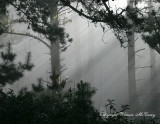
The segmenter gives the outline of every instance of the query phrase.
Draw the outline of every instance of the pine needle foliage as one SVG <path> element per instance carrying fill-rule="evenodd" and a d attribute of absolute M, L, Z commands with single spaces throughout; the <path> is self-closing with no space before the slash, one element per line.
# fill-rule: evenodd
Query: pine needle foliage
<path fill-rule="evenodd" d="M 24 75 L 24 71 L 30 71 L 34 66 L 31 62 L 31 54 L 30 52 L 28 53 L 26 58 L 26 62 L 22 63 L 21 62 L 15 63 L 16 55 L 16 54 L 12 52 L 12 48 L 10 42 L 7 47 L 7 50 L 5 52 L 1 52 L 1 56 L 0 56 L 2 60 L 2 62 L 0 64 L 0 84 L 1 86 L 5 86 L 8 82 L 8 84 L 12 84 L 16 81 L 23 77 Z"/>

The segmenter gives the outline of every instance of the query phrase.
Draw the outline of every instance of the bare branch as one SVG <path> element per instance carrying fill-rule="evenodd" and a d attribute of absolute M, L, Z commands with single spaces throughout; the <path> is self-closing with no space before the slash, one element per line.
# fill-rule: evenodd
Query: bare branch
<path fill-rule="evenodd" d="M 3 32 L 3 33 L 15 35 L 19 35 L 24 36 L 31 37 L 38 40 L 48 47 L 50 50 L 50 45 L 48 44 L 44 41 L 38 37 L 33 35 L 29 33 L 24 34 L 26 33 L 21 33 L 11 32 Z"/>
<path fill-rule="evenodd" d="M 153 66 L 139 66 L 137 67 L 136 68 L 136 69 L 143 68 L 149 68 Z"/>
<path fill-rule="evenodd" d="M 143 50 L 145 50 L 145 48 L 141 48 L 143 49 L 140 49 L 136 51 L 135 52 L 135 53 L 139 52 Z"/>

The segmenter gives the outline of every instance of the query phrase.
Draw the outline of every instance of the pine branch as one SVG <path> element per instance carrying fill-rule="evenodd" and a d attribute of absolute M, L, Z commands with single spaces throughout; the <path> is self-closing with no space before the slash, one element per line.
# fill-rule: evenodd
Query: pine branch
<path fill-rule="evenodd" d="M 156 47 L 154 48 L 160 55 L 160 48 Z"/>
<path fill-rule="evenodd" d="M 30 71 L 32 70 L 30 69 L 32 69 L 34 65 L 30 62 L 31 60 L 31 55 L 29 52 L 26 58 L 26 62 L 24 63 L 20 63 L 22 62 L 15 63 L 15 60 L 14 62 L 16 55 L 16 54 L 12 52 L 12 48 L 10 43 L 9 43 L 6 51 L 5 52 L 1 52 L 1 56 L 0 57 L 2 58 L 2 62 L 0 64 L 0 85 L 2 85 L 2 87 L 6 85 L 7 84 L 11 84 L 18 80 L 24 76 L 24 72 L 25 70 Z"/>
<path fill-rule="evenodd" d="M 23 69 L 30 71 L 34 66 L 35 65 L 31 64 L 31 52 L 28 52 L 26 59 L 26 61 L 24 65 L 23 64 Z"/>
<path fill-rule="evenodd" d="M 68 4 L 69 3 L 64 0 L 61 0 L 62 3 L 64 3 L 64 5 L 70 7 L 70 8 L 81 16 L 82 16 L 88 19 L 93 21 L 94 22 L 105 22 L 105 20 L 101 20 L 96 18 L 96 19 L 92 17 L 87 15 L 74 7 L 72 5 Z"/>

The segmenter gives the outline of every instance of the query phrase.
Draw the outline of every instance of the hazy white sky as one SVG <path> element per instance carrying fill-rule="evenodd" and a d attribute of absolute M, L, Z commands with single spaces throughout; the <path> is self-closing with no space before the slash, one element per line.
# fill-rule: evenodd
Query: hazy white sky
<path fill-rule="evenodd" d="M 110 1 L 110 4 L 113 8 L 114 11 L 114 8 L 120 8 L 118 7 L 123 8 L 125 8 L 127 5 L 127 0 L 117 0 L 113 1 Z"/>

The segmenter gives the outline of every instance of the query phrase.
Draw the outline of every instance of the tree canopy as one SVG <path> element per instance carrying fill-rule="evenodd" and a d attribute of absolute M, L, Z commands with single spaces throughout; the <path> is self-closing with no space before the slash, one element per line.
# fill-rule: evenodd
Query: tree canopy
<path fill-rule="evenodd" d="M 55 6 L 59 5 L 63 8 L 64 7 L 68 7 L 80 15 L 90 20 L 94 23 L 100 23 L 104 31 L 106 26 L 113 30 L 116 36 L 119 40 L 122 46 L 125 42 L 129 42 L 127 36 L 130 35 L 130 28 L 134 29 L 135 32 L 140 33 L 145 42 L 149 44 L 150 47 L 154 49 L 159 53 L 160 53 L 160 44 L 159 40 L 158 40 L 160 36 L 159 25 L 160 22 L 159 17 L 160 13 L 159 9 L 155 10 L 153 6 L 153 9 L 151 13 L 152 15 L 152 22 L 149 15 L 149 6 L 147 7 L 139 8 L 136 6 L 140 1 L 133 2 L 132 0 L 130 1 L 134 3 L 134 7 L 128 6 L 125 8 L 116 8 L 114 11 L 113 9 L 110 5 L 111 2 L 114 2 L 114 0 L 74 0 L 39 0 L 31 0 L 33 1 L 28 0 L 24 1 L 25 0 L 0 0 L 2 8 L 2 13 L 6 12 L 6 8 L 4 6 L 9 5 L 7 4 L 14 6 L 18 12 L 21 17 L 20 22 L 25 20 L 25 22 L 29 23 L 28 28 L 32 28 L 34 32 L 35 31 L 42 34 L 48 39 L 52 42 L 56 40 L 58 38 L 61 44 L 66 44 L 66 38 L 69 42 L 73 40 L 69 38 L 69 35 L 65 33 L 63 28 L 53 24 L 50 24 L 49 19 L 50 11 L 49 7 L 51 6 Z M 160 3 L 160 1 L 156 0 L 152 2 L 155 3 Z M 2 28 L 0 29 L 1 33 L 2 33 Z M 152 32 L 152 36 L 151 34 L 150 32 Z M 146 2 L 148 1 L 143 1 Z"/>
<path fill-rule="evenodd" d="M 50 0 L 45 1 L 43 0 L 31 0 L 33 1 L 28 0 L 24 1 L 25 0 L 0 0 L 1 6 L 1 10 L 0 14 L 4 14 L 3 15 L 7 13 L 7 8 L 6 10 L 7 5 L 9 5 L 13 6 L 16 10 L 18 15 L 19 15 L 19 19 L 16 21 L 20 23 L 25 23 L 28 25 L 28 29 L 30 29 L 30 27 L 33 31 L 43 35 L 45 38 L 49 40 L 51 44 L 58 40 L 62 47 L 62 50 L 66 48 L 65 47 L 66 42 L 72 42 L 72 38 L 69 37 L 69 34 L 66 33 L 63 27 L 60 26 L 54 23 L 51 24 L 50 19 L 51 21 L 51 11 L 49 7 L 49 6 L 53 6 L 53 8 L 57 5 L 50 5 Z M 4 20 L 3 22 L 2 18 L 0 21 L 0 34 L 7 32 L 7 27 Z"/>
<path fill-rule="evenodd" d="M 128 6 L 125 8 L 116 8 L 114 11 L 110 5 L 110 2 L 114 2 L 114 0 L 87 0 L 89 1 L 83 0 L 75 0 L 71 3 L 70 0 L 60 0 L 63 5 L 66 6 L 70 8 L 81 16 L 82 16 L 90 20 L 94 23 L 99 23 L 103 24 L 102 27 L 104 30 L 106 25 L 107 26 L 114 31 L 115 34 L 123 47 L 123 43 L 128 42 L 127 36 L 130 35 L 130 28 L 134 29 L 135 32 L 140 33 L 145 42 L 149 44 L 150 47 L 154 49 L 159 53 L 160 53 L 160 41 L 158 40 L 160 36 L 159 23 L 160 25 L 159 15 L 160 15 L 159 11 L 160 9 L 155 10 L 153 5 L 152 7 L 153 9 L 151 13 L 149 11 L 149 5 L 148 7 L 138 8 L 137 6 L 138 2 L 142 2 L 140 1 L 130 1 L 134 3 L 134 7 Z M 154 6 L 154 3 L 160 3 L 160 1 L 159 0 L 156 0 L 152 2 Z M 152 20 L 150 19 L 149 12 L 152 16 Z M 148 4 L 146 0 L 144 2 Z M 152 36 L 151 34 L 152 31 Z"/>

